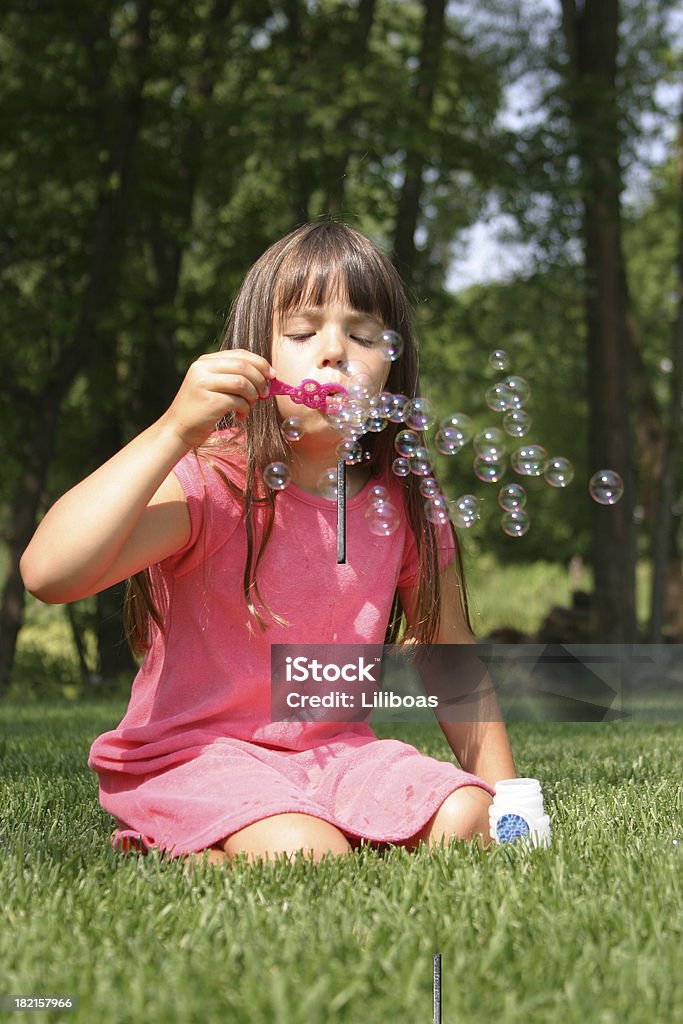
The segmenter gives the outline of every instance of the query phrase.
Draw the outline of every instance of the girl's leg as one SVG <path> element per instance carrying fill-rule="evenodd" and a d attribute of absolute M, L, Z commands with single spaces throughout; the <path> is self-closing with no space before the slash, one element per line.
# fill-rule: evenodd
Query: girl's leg
<path fill-rule="evenodd" d="M 232 834 L 220 844 L 228 858 L 242 853 L 252 860 L 275 858 L 283 854 L 292 854 L 302 850 L 308 858 L 312 853 L 314 862 L 319 861 L 324 854 L 345 855 L 352 852 L 352 848 L 343 833 L 333 825 L 312 815 L 301 813 L 283 813 L 262 819 Z"/>
<path fill-rule="evenodd" d="M 430 845 L 446 843 L 453 838 L 469 840 L 479 835 L 479 846 L 489 845 L 491 841 L 488 811 L 493 799 L 485 790 L 477 786 L 463 786 L 449 795 L 439 808 L 418 833 L 399 844 L 411 850 L 423 841 Z"/>

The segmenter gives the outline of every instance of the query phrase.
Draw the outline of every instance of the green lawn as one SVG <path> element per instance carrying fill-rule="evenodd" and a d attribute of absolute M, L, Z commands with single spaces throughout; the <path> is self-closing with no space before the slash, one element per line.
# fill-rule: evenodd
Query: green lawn
<path fill-rule="evenodd" d="M 0 994 L 78 995 L 81 1009 L 70 1014 L 45 1012 L 30 1019 L 158 1024 L 224 1021 L 237 1024 L 426 1023 L 432 1021 L 432 956 L 442 953 L 444 1024 L 489 1021 L 654 1024 L 683 1021 L 683 805 L 679 775 L 683 761 L 683 726 L 639 723 L 581 724 L 513 724 L 510 729 L 520 773 L 541 778 L 555 833 L 551 850 L 500 847 L 485 851 L 464 843 L 430 854 L 394 850 L 383 856 L 369 850 L 339 861 L 201 868 L 193 875 L 182 863 L 115 854 L 109 846 L 110 820 L 98 805 L 96 779 L 85 765 L 91 739 L 119 721 L 122 701 L 4 705 L 0 709 L 0 895 L 4 916 L 0 937 Z M 392 733 L 439 757 L 448 754 L 437 727 L 393 726 Z"/>

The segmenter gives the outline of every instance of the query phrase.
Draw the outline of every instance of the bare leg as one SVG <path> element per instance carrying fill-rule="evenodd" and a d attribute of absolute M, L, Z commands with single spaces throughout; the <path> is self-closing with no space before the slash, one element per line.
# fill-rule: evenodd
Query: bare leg
<path fill-rule="evenodd" d="M 479 786 L 463 786 L 449 795 L 436 812 L 419 832 L 400 844 L 411 850 L 424 841 L 430 846 L 447 842 L 453 838 L 469 840 L 479 835 L 479 846 L 487 846 L 491 842 L 488 813 L 493 798 Z"/>
<path fill-rule="evenodd" d="M 246 854 L 249 860 L 269 859 L 284 855 L 290 855 L 300 851 L 317 862 L 327 853 L 339 856 L 351 853 L 352 848 L 342 832 L 330 823 L 311 815 L 300 813 L 285 813 L 265 818 L 250 825 L 227 837 L 221 845 L 228 858 L 241 853 Z"/>

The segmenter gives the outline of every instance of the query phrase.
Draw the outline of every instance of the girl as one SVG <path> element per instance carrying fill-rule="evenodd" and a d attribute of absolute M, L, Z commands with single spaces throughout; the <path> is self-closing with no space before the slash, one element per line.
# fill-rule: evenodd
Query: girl
<path fill-rule="evenodd" d="M 516 775 L 503 722 L 440 723 L 460 767 L 423 755 L 410 745 L 392 739 L 378 740 L 366 722 L 270 722 L 270 644 L 383 643 L 396 641 L 402 613 L 408 628 L 402 639 L 426 643 L 471 643 L 452 526 L 427 523 L 415 476 L 401 481 L 390 472 L 398 424 L 362 437 L 363 461 L 347 469 L 347 564 L 336 565 L 336 503 L 318 493 L 321 472 L 336 463 L 339 435 L 322 412 L 294 404 L 287 396 L 265 401 L 273 376 L 292 385 L 311 377 L 323 383 L 345 383 L 349 363 L 361 359 L 375 391 L 419 395 L 416 355 L 409 307 L 399 278 L 388 258 L 366 238 L 343 224 L 317 222 L 296 230 L 270 248 L 249 272 L 232 309 L 220 350 L 194 362 L 166 414 L 59 500 L 44 518 L 21 561 L 26 588 L 47 603 L 78 600 L 132 576 L 128 607 L 133 646 L 145 655 L 122 723 L 93 742 L 88 764 L 99 776 L 101 805 L 117 820 L 114 847 L 159 848 L 172 857 L 207 851 L 212 862 L 243 853 L 253 860 L 301 850 L 316 860 L 326 853 L 346 854 L 363 841 L 407 846 L 479 836 L 488 842 L 488 810 L 496 781 Z M 389 539 L 372 536 L 365 517 L 373 484 L 383 483 L 401 514 L 399 527 Z M 263 468 L 277 459 L 289 463 L 292 483 L 277 494 L 263 484 Z M 397 362 L 388 362 L 374 340 L 382 328 L 402 334 L 405 349 Z M 289 446 L 279 425 L 294 414 L 301 420 L 303 438 Z"/>

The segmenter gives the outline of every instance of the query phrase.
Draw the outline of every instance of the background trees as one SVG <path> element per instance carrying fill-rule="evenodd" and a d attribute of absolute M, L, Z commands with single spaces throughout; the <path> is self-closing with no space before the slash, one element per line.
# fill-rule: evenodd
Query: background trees
<path fill-rule="evenodd" d="M 680 357 L 673 346 L 677 188 L 672 147 L 658 146 L 656 174 L 642 164 L 643 140 L 652 124 L 663 134 L 675 121 L 677 39 L 667 4 L 606 1 L 488 4 L 485 13 L 464 2 L 202 0 L 190 6 L 162 1 L 63 3 L 57 10 L 36 2 L 7 5 L 0 29 L 4 148 L 0 158 L 0 352 L 0 429 L 4 468 L 0 516 L 6 548 L 0 627 L 0 686 L 8 679 L 24 608 L 17 561 L 43 509 L 56 495 L 162 412 L 192 356 L 211 348 L 244 270 L 271 241 L 303 219 L 329 214 L 350 220 L 391 250 L 417 301 L 426 388 L 443 410 L 480 406 L 488 353 L 494 346 L 509 348 L 516 370 L 531 379 L 537 439 L 576 461 L 577 481 L 566 495 L 539 493 L 534 526 L 521 545 L 506 538 L 485 521 L 486 541 L 501 559 L 591 557 L 605 640 L 634 636 L 633 564 L 664 531 L 669 594 L 654 628 L 681 629 L 672 612 L 680 603 L 680 457 L 671 382 L 679 380 Z M 465 229 L 493 209 L 508 211 L 534 257 L 517 279 L 455 293 L 445 285 Z M 106 593 L 71 613 L 76 637 L 97 636 L 96 671 L 115 675 L 128 661 L 118 637 L 120 594 Z M 584 482 L 599 462 L 621 469 L 628 492 L 615 509 L 590 509 Z M 473 488 L 470 471 L 456 461 L 445 467 L 453 495 Z M 625 210 L 622 193 L 638 167 L 641 198 Z M 668 488 L 655 532 L 658 481 L 666 464 Z M 669 76 L 668 108 L 658 111 L 656 100 Z"/>

